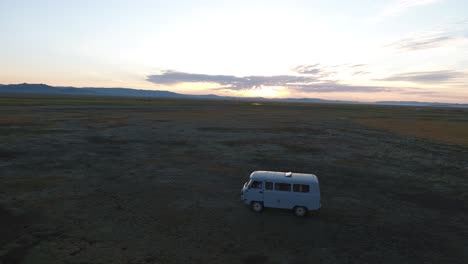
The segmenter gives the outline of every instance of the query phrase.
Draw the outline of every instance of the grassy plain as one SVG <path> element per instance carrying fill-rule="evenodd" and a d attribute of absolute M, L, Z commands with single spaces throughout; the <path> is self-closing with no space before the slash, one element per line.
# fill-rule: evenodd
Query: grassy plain
<path fill-rule="evenodd" d="M 0 263 L 399 263 L 467 263 L 468 254 L 468 109 L 319 104 L 293 104 L 269 102 L 254 102 L 71 97 L 26 97 L 0 97 Z M 319 177 L 322 194 L 322 209 L 306 218 L 296 218 L 288 211 L 268 209 L 260 215 L 254 213 L 239 202 L 239 190 L 252 170 L 273 170 L 316 173 Z"/>

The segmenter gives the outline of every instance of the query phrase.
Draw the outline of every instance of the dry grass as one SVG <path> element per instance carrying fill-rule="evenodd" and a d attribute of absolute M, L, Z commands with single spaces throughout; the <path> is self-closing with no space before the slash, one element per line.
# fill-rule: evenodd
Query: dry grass
<path fill-rule="evenodd" d="M 82 119 L 81 122 L 82 126 L 88 128 L 113 128 L 124 127 L 128 125 L 128 117 L 119 117 L 105 116 L 102 116 L 98 117 L 91 117 Z"/>
<path fill-rule="evenodd" d="M 0 263 L 247 263 L 251 262 L 282 263 L 467 263 L 468 205 L 468 148 L 465 144 L 468 130 L 468 109 L 430 108 L 271 103 L 255 106 L 248 102 L 181 100 L 154 100 L 50 97 L 0 100 L 0 118 L 7 124 L 22 121 L 28 125 L 0 126 L 0 234 L 0 249 Z M 319 176 L 323 208 L 306 219 L 295 218 L 286 210 L 267 210 L 262 214 L 253 214 L 239 200 L 239 189 L 252 171 L 264 169 L 315 173 Z M 12 223 L 16 218 L 1 210 L 2 206 L 28 218 L 16 228 Z M 16 246 L 24 237 L 32 237 L 28 247 Z M 463 142 L 463 146 L 445 143 L 442 139 Z M 437 140 L 414 140 L 413 135 Z"/>
<path fill-rule="evenodd" d="M 381 129 L 397 133 L 402 135 L 420 137 L 432 140 L 456 144 L 461 144 L 468 145 L 468 122 L 462 122 L 438 120 L 409 120 L 399 119 L 377 118 L 367 118 L 365 119 L 356 119 L 355 121 L 362 125 L 373 128 Z"/>
<path fill-rule="evenodd" d="M 30 125 L 34 124 L 34 121 L 32 117 L 28 115 L 29 116 L 21 115 L 0 115 L 0 126 L 19 126 Z"/>
<path fill-rule="evenodd" d="M 53 175 L 47 176 L 25 177 L 19 178 L 19 177 L 4 181 L 3 184 L 6 189 L 11 190 L 17 192 L 25 192 L 42 190 L 42 189 L 56 185 L 64 181 L 64 177 Z"/>

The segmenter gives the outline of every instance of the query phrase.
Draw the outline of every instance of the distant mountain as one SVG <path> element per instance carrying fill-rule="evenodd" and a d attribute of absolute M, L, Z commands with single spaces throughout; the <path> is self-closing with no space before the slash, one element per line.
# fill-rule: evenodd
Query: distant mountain
<path fill-rule="evenodd" d="M 284 99 L 276 99 L 277 101 L 288 102 L 307 103 L 316 103 L 343 104 L 358 104 L 361 102 L 352 101 L 348 101 L 332 100 L 328 100 L 316 98 L 288 98 Z"/>
<path fill-rule="evenodd" d="M 384 105 L 405 106 L 421 106 L 440 107 L 451 107 L 468 108 L 468 104 L 447 103 L 432 102 L 428 102 L 408 101 L 377 101 L 379 102 L 375 102 L 375 104 Z"/>
<path fill-rule="evenodd" d="M 184 95 L 167 91 L 141 90 L 126 88 L 95 88 L 87 87 L 83 88 L 67 87 L 55 87 L 43 84 L 28 84 L 24 83 L 22 84 L 18 84 L 4 85 L 0 86 L 0 93 L 17 94 L 34 94 L 57 95 L 80 95 L 103 96 L 125 96 L 148 97 L 189 97 Z"/>
<path fill-rule="evenodd" d="M 0 94 L 28 94 L 51 95 L 70 95 L 93 96 L 109 96 L 132 97 L 163 98 L 175 98 L 198 99 L 223 100 L 258 101 L 296 102 L 297 103 L 316 103 L 339 104 L 365 104 L 384 105 L 407 106 L 420 106 L 443 107 L 453 107 L 468 108 L 468 104 L 459 104 L 428 102 L 406 101 L 381 101 L 373 103 L 365 103 L 354 101 L 327 100 L 315 98 L 288 98 L 270 99 L 259 97 L 236 97 L 220 96 L 212 94 L 202 95 L 190 95 L 158 90 L 143 90 L 127 88 L 107 88 L 85 87 L 81 88 L 69 87 L 56 87 L 43 84 L 30 84 L 24 83 L 22 84 L 14 84 L 4 85 L 0 84 Z"/>

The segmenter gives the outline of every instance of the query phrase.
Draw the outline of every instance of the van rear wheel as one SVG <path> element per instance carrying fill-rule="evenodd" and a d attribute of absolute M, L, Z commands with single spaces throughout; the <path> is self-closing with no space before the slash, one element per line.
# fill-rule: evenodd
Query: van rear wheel
<path fill-rule="evenodd" d="M 261 202 L 257 202 L 255 201 L 251 203 L 251 207 L 254 212 L 259 212 L 263 211 L 263 207 L 264 208 L 262 203 Z"/>
<path fill-rule="evenodd" d="M 295 215 L 299 217 L 303 217 L 307 215 L 307 210 L 306 208 L 301 206 L 298 206 L 293 208 L 294 215 Z"/>

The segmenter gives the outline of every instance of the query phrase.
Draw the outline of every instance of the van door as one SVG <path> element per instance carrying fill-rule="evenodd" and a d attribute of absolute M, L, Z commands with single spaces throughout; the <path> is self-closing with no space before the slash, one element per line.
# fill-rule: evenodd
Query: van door
<path fill-rule="evenodd" d="M 274 188 L 274 183 L 272 182 L 265 182 L 264 193 L 264 206 L 267 207 L 278 207 L 279 203 L 279 201 L 280 200 L 276 199 Z"/>
<path fill-rule="evenodd" d="M 262 181 L 252 181 L 250 184 L 246 194 L 247 194 L 247 198 L 250 202 L 253 201 L 258 201 L 263 202 L 264 198 L 264 194 L 263 185 L 264 185 Z"/>
<path fill-rule="evenodd" d="M 280 183 L 276 182 L 274 187 L 274 191 L 275 199 L 277 202 L 275 207 L 280 208 L 288 209 L 292 209 L 292 204 L 291 200 L 292 200 L 291 184 L 289 183 Z"/>

